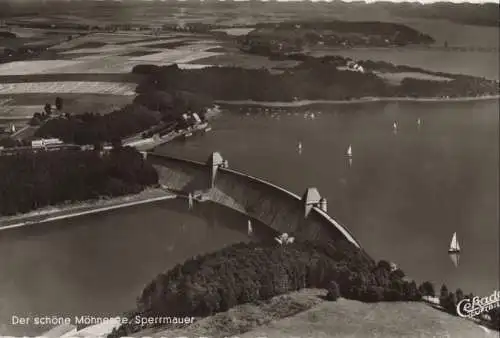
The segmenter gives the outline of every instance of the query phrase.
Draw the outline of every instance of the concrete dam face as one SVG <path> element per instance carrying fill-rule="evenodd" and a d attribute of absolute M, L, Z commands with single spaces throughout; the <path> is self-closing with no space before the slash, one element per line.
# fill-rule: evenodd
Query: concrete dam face
<path fill-rule="evenodd" d="M 209 200 L 245 214 L 265 224 L 280 234 L 287 233 L 302 240 L 339 239 L 346 239 L 358 247 L 360 246 L 356 239 L 342 226 L 326 214 L 326 200 L 320 198 L 318 191 L 314 188 L 308 189 L 302 198 L 284 189 L 259 179 L 227 168 L 227 164 L 218 153 L 214 153 L 206 163 L 190 161 L 152 153 L 148 153 L 147 158 L 155 167 L 158 171 L 160 184 L 173 191 L 183 195 L 192 194 L 197 200 Z"/>

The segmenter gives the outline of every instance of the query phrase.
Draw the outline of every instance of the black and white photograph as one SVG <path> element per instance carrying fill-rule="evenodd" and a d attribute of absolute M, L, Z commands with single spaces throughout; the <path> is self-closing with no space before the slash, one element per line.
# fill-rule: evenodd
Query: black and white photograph
<path fill-rule="evenodd" d="M 500 81 L 499 56 L 500 0 L 412 1 L 199 0 L 0 0 L 0 337 L 87 338 L 496 338 L 500 337 L 499 120 Z"/>

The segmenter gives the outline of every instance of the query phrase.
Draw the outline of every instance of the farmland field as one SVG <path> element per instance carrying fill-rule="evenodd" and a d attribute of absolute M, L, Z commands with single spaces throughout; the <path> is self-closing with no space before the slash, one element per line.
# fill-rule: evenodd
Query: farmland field
<path fill-rule="evenodd" d="M 36 93 L 54 93 L 97 94 L 128 95 L 135 95 L 136 83 L 120 83 L 79 81 L 67 81 L 65 82 L 42 82 L 20 83 L 4 83 L 0 84 L 0 95 L 13 94 Z"/>
<path fill-rule="evenodd" d="M 16 107 L 15 113 L 24 116 L 27 114 L 23 112 L 22 107 L 39 107 L 38 111 L 42 111 L 45 103 L 54 103 L 55 97 L 61 97 L 64 102 L 64 111 L 71 113 L 78 114 L 86 112 L 107 113 L 120 108 L 132 102 L 135 96 L 112 95 L 98 94 L 82 94 L 60 93 L 55 94 L 45 93 L 22 93 L 24 94 L 6 95 L 0 95 L 0 101 L 5 98 L 10 98 L 10 102 L 0 105 L 0 118 L 2 115 L 2 111 L 12 111 L 12 107 Z"/>
<path fill-rule="evenodd" d="M 66 67 L 71 66 L 75 66 L 82 63 L 78 61 L 64 60 L 42 60 L 40 61 L 17 61 L 4 64 L 0 64 L 0 75 L 22 75 L 51 73 L 57 73 Z"/>
<path fill-rule="evenodd" d="M 314 5 L 291 4 L 285 8 L 272 3 L 256 5 L 218 6 L 216 12 L 209 6 L 175 5 L 164 3 L 121 4 L 117 3 L 93 3 L 90 7 L 77 4 L 63 5 L 59 8 L 44 9 L 37 19 L 56 24 L 69 22 L 90 25 L 117 23 L 157 25 L 176 23 L 180 25 L 191 22 L 226 24 L 226 28 L 213 29 L 213 34 L 162 31 L 158 37 L 143 31 L 94 32 L 90 34 L 70 29 L 34 29 L 14 27 L 12 31 L 19 37 L 9 43 L 22 44 L 50 43 L 54 44 L 43 57 L 29 61 L 17 61 L 0 65 L 0 97 L 14 99 L 0 110 L 0 116 L 14 116 L 29 115 L 36 106 L 52 100 L 54 95 L 60 95 L 75 103 L 70 109 L 77 111 L 93 108 L 105 112 L 115 107 L 121 102 L 129 102 L 138 79 L 129 73 L 137 65 L 146 63 L 160 66 L 176 63 L 183 69 L 196 69 L 212 66 L 225 66 L 255 69 L 266 68 L 274 72 L 297 65 L 296 61 L 276 61 L 262 56 L 245 54 L 238 49 L 233 42 L 222 41 L 217 37 L 222 32 L 234 37 L 243 35 L 254 29 L 253 25 L 257 23 L 302 18 L 391 21 L 406 24 L 434 37 L 437 42 L 429 48 L 367 49 L 338 49 L 313 47 L 311 54 L 315 56 L 330 55 L 348 56 L 357 60 L 382 60 L 441 72 L 462 73 L 495 79 L 499 79 L 498 52 L 498 31 L 496 27 L 485 27 L 461 25 L 443 20 L 437 20 L 391 17 L 388 11 L 367 12 L 360 9 Z M 396 83 L 406 76 L 422 78 L 422 74 L 383 74 L 387 80 Z M 13 22 L 33 22 L 34 16 L 17 17 Z M 83 96 L 81 100 L 68 97 L 79 94 Z M 450 46 L 450 51 L 443 48 L 445 43 Z M 70 11 L 62 11 L 64 6 L 69 6 Z M 79 109 L 76 103 L 81 103 L 84 108 Z M 88 104 L 97 98 L 96 105 Z M 237 24 L 247 27 L 230 27 Z"/>
<path fill-rule="evenodd" d="M 15 106 L 5 105 L 0 105 L 0 114 L 1 118 L 6 119 L 30 119 L 34 113 L 43 111 L 43 105 L 19 105 Z"/>

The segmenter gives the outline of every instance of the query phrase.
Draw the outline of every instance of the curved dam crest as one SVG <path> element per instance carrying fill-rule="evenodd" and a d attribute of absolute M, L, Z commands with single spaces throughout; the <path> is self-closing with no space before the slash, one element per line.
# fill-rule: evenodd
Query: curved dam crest
<path fill-rule="evenodd" d="M 305 240 L 318 240 L 325 238 L 346 239 L 360 249 L 360 244 L 347 228 L 338 223 L 316 204 L 308 209 L 306 200 L 287 190 L 258 178 L 230 169 L 214 162 L 205 163 L 182 159 L 151 152 L 143 153 L 157 170 L 160 184 L 175 192 L 185 195 L 192 194 L 200 200 L 206 199 L 245 214 L 267 225 L 278 233 L 288 233 Z"/>

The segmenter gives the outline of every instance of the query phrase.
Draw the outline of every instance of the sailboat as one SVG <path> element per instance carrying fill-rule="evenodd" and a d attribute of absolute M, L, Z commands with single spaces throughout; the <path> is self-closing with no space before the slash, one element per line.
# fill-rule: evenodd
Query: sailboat
<path fill-rule="evenodd" d="M 421 120 L 419 117 L 417 120 L 417 126 L 420 127 L 421 125 Z"/>
<path fill-rule="evenodd" d="M 252 225 L 251 220 L 248 220 L 248 234 L 250 237 L 253 233 L 253 229 Z"/>
<path fill-rule="evenodd" d="M 448 251 L 450 258 L 455 266 L 456 267 L 458 267 L 459 263 L 460 250 L 460 246 L 458 241 L 456 232 L 454 232 L 454 233 L 451 240 L 450 247 Z"/>
<path fill-rule="evenodd" d="M 394 122 L 393 125 L 393 130 L 396 134 L 398 127 L 397 122 Z"/>
<path fill-rule="evenodd" d="M 347 150 L 346 154 L 348 157 L 352 157 L 352 147 L 350 144 Z"/>

